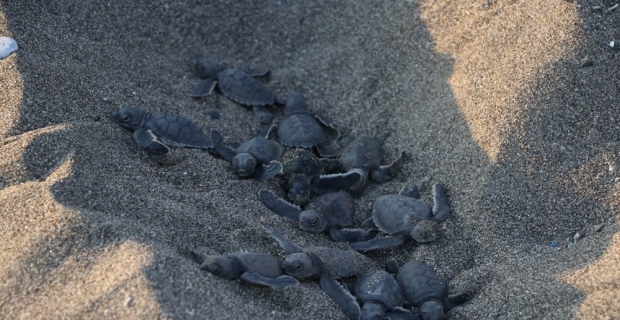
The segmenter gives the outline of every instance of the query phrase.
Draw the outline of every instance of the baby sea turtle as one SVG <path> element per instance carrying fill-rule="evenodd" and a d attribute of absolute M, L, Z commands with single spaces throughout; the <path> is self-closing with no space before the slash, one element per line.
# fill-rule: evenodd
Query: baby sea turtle
<path fill-rule="evenodd" d="M 199 127 L 189 120 L 183 117 L 175 115 L 163 113 L 149 113 L 136 108 L 121 108 L 112 114 L 112 118 L 122 126 L 134 131 L 133 136 L 139 147 L 143 149 L 152 155 L 158 156 L 168 154 L 170 146 L 175 147 L 185 147 L 205 149 L 209 149 L 213 147 L 213 143 L 210 137 L 205 134 Z"/>
<path fill-rule="evenodd" d="M 434 205 L 432 210 L 433 216 L 431 217 L 429 208 L 423 201 L 419 200 L 419 193 L 417 185 L 413 184 L 402 189 L 399 194 L 394 194 L 381 196 L 375 201 L 371 218 L 365 221 L 364 225 L 370 225 L 372 221 L 379 230 L 391 236 L 360 242 L 352 243 L 351 248 L 364 251 L 385 248 L 399 245 L 411 238 L 421 243 L 430 242 L 436 239 L 439 228 L 437 224 L 444 221 L 449 217 L 450 209 L 446 192 L 442 184 L 434 184 L 433 189 L 433 195 Z M 340 237 L 339 233 L 346 233 L 363 232 L 355 229 L 332 230 L 332 237 Z"/>
<path fill-rule="evenodd" d="M 287 97 L 284 111 L 285 115 L 282 119 L 279 124 L 273 124 L 270 130 L 277 128 L 278 139 L 285 146 L 310 149 L 316 147 L 317 152 L 323 157 L 333 157 L 338 155 L 329 149 L 329 143 L 339 138 L 340 134 L 331 121 L 325 117 L 310 114 L 304 97 L 300 93 L 292 92 Z"/>
<path fill-rule="evenodd" d="M 322 175 L 323 167 L 321 161 L 312 152 L 302 149 L 294 149 L 283 154 L 281 161 L 283 166 L 284 178 L 283 189 L 287 191 L 289 200 L 298 205 L 302 205 L 308 202 L 311 193 L 321 194 L 339 191 L 348 188 L 360 180 L 361 174 L 358 172 L 350 172 L 342 174 L 336 174 Z"/>
<path fill-rule="evenodd" d="M 218 130 L 211 129 L 211 138 L 214 144 L 214 150 L 232 164 L 233 170 L 239 177 L 247 177 L 252 176 L 258 180 L 263 181 L 283 172 L 283 167 L 281 163 L 277 161 L 280 157 L 283 151 L 282 147 L 276 143 L 262 136 L 256 137 L 240 145 L 236 150 L 230 147 L 223 145 L 223 139 Z"/>
<path fill-rule="evenodd" d="M 257 121 L 263 124 L 268 124 L 273 120 L 273 116 L 264 106 L 273 105 L 276 101 L 276 97 L 272 92 L 268 90 L 258 81 L 253 77 L 266 75 L 270 72 L 267 70 L 256 70 L 244 72 L 240 70 L 226 68 L 222 65 L 209 59 L 204 59 L 196 63 L 196 73 L 202 80 L 193 90 L 190 95 L 195 98 L 203 97 L 211 93 L 217 84 L 222 93 L 230 99 L 242 105 L 251 107 Z"/>
<path fill-rule="evenodd" d="M 465 302 L 469 299 L 469 294 L 448 295 L 447 285 L 445 281 L 439 278 L 435 271 L 424 262 L 415 260 L 411 260 L 404 265 L 398 270 L 397 279 L 398 284 L 402 287 L 407 301 L 412 305 L 418 308 L 419 315 L 424 320 L 440 320 L 444 319 L 444 313 Z"/>
<path fill-rule="evenodd" d="M 299 283 L 296 279 L 283 273 L 282 266 L 282 261 L 276 257 L 266 254 L 240 252 L 217 256 L 205 256 L 192 252 L 193 259 L 199 264 L 201 270 L 205 270 L 219 277 L 230 280 L 240 279 L 252 284 L 274 287 L 286 287 L 296 285 Z"/>
<path fill-rule="evenodd" d="M 361 319 L 384 319 L 386 312 L 390 311 L 398 307 L 402 307 L 405 302 L 404 293 L 394 276 L 383 270 L 377 270 L 375 271 L 366 273 L 358 279 L 355 289 L 355 295 L 362 306 L 361 313 Z"/>
<path fill-rule="evenodd" d="M 313 247 L 302 250 L 289 242 L 283 237 L 278 229 L 271 227 L 264 227 L 270 234 L 280 245 L 288 255 L 281 266 L 285 273 L 298 279 L 315 278 L 319 277 L 319 282 L 322 289 L 343 311 L 344 313 L 352 319 L 359 319 L 360 313 L 360 309 L 354 298 L 349 291 L 342 286 L 336 279 L 355 276 L 360 274 L 360 269 L 359 262 L 353 252 L 338 249 L 319 247 Z"/>
<path fill-rule="evenodd" d="M 344 191 L 327 193 L 317 197 L 305 206 L 303 210 L 298 206 L 276 197 L 272 191 L 265 189 L 261 189 L 258 194 L 261 201 L 268 209 L 281 216 L 292 220 L 299 223 L 300 229 L 315 233 L 328 232 L 332 229 L 340 229 L 351 225 L 355 209 L 354 198 Z M 376 236 L 378 230 L 374 229 L 347 239 L 341 241 L 357 242 L 365 241 Z"/>
<path fill-rule="evenodd" d="M 323 161 L 336 161 L 338 162 L 329 166 L 333 168 L 339 168 L 347 172 L 356 171 L 362 175 L 361 180 L 349 189 L 356 191 L 361 190 L 365 185 L 369 176 L 378 183 L 384 183 L 392 180 L 400 169 L 406 152 L 402 151 L 399 157 L 389 165 L 380 165 L 385 155 L 385 151 L 383 147 L 383 140 L 373 136 L 363 135 L 356 138 L 347 145 L 342 151 L 337 159 Z"/>

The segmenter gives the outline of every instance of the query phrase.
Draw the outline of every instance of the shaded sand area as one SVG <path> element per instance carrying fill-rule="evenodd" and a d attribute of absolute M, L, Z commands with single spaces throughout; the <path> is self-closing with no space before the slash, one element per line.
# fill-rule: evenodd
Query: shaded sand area
<path fill-rule="evenodd" d="M 250 112 L 216 93 L 198 101 L 189 98 L 189 90 L 200 81 L 191 72 L 193 61 L 207 56 L 236 68 L 263 67 L 273 71 L 266 85 L 280 95 L 295 90 L 305 94 L 312 111 L 332 117 L 343 131 L 360 135 L 386 128 L 393 133 L 385 142 L 389 162 L 403 149 L 411 156 L 396 179 L 383 185 L 371 183 L 357 199 L 356 224 L 367 218 L 377 196 L 396 192 L 404 185 L 416 181 L 429 204 L 432 183 L 446 184 L 453 210 L 437 241 L 427 245 L 413 244 L 366 254 L 365 264 L 378 269 L 390 258 L 403 263 L 412 258 L 424 260 L 451 282 L 451 291 L 478 289 L 476 297 L 447 314 L 452 319 L 617 319 L 620 315 L 620 229 L 618 222 L 620 171 L 620 81 L 619 52 L 608 45 L 619 42 L 620 11 L 606 11 L 613 1 L 518 0 L 418 1 L 58 1 L 3 1 L 0 8 L 0 36 L 14 37 L 21 48 L 0 65 L 0 317 L 8 319 L 56 318 L 293 319 L 343 319 L 343 314 L 312 280 L 284 290 L 254 287 L 237 281 L 225 281 L 199 270 L 186 253 L 191 249 L 210 254 L 246 251 L 284 255 L 261 226 L 278 226 L 291 241 L 302 246 L 349 247 L 329 241 L 325 235 L 306 233 L 264 208 L 255 195 L 260 187 L 278 190 L 278 179 L 264 183 L 236 178 L 228 164 L 198 149 L 177 149 L 163 158 L 150 157 L 138 149 L 130 133 L 111 121 L 109 115 L 121 106 L 182 114 L 204 129 L 217 128 L 228 142 L 243 142 L 263 131 Z M 222 118 L 212 120 L 206 112 L 217 108 Z M 574 234 L 586 235 L 574 242 Z M 282 109 L 272 109 L 281 118 Z"/>

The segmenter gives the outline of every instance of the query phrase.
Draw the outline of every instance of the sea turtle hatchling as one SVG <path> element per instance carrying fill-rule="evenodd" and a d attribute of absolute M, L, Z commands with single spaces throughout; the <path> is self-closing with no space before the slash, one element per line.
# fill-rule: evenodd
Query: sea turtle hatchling
<path fill-rule="evenodd" d="M 192 256 L 196 262 L 200 265 L 200 269 L 205 270 L 219 277 L 230 280 L 240 279 L 251 284 L 273 287 L 286 287 L 296 285 L 299 283 L 296 279 L 283 273 L 282 266 L 282 261 L 276 257 L 267 254 L 240 252 L 217 256 L 205 256 L 192 251 Z"/>
<path fill-rule="evenodd" d="M 202 80 L 192 91 L 190 97 L 199 98 L 208 95 L 213 91 L 217 84 L 220 91 L 228 98 L 242 105 L 251 107 L 256 120 L 263 124 L 269 124 L 273 119 L 273 114 L 266 109 L 265 106 L 274 104 L 278 98 L 253 77 L 258 76 L 264 76 L 268 74 L 269 70 L 258 70 L 245 72 L 236 69 L 226 68 L 222 65 L 207 58 L 196 62 L 196 73 Z"/>
<path fill-rule="evenodd" d="M 439 278 L 436 272 L 424 262 L 415 260 L 411 260 L 398 269 L 397 277 L 397 281 L 403 290 L 406 300 L 412 305 L 418 308 L 419 315 L 424 320 L 440 320 L 444 319 L 444 312 L 448 312 L 453 308 L 469 300 L 470 295 L 465 293 L 454 295 L 448 295 L 447 285 L 445 281 Z"/>
<path fill-rule="evenodd" d="M 346 145 L 337 159 L 323 159 L 325 165 L 328 162 L 335 162 L 328 165 L 332 168 L 338 168 L 346 172 L 358 171 L 362 177 L 359 182 L 349 188 L 354 191 L 360 190 L 365 186 L 369 176 L 377 183 L 384 183 L 392 180 L 396 175 L 400 168 L 405 157 L 405 151 L 401 152 L 398 158 L 388 165 L 380 165 L 385 155 L 385 151 L 383 147 L 383 139 L 373 136 L 361 135 Z"/>
<path fill-rule="evenodd" d="M 419 199 L 419 193 L 417 185 L 413 184 L 402 189 L 399 194 L 393 194 L 381 196 L 375 201 L 371 218 L 362 224 L 371 227 L 373 223 L 377 228 L 390 236 L 379 238 L 361 242 L 351 243 L 351 248 L 364 251 L 397 246 L 411 238 L 421 243 L 431 242 L 435 240 L 439 231 L 438 223 L 445 221 L 449 217 L 450 209 L 446 192 L 441 184 L 433 184 L 433 196 L 434 204 L 431 217 L 429 206 Z M 329 231 L 333 238 L 345 237 L 347 233 L 362 233 L 364 229 L 343 229 Z"/>
<path fill-rule="evenodd" d="M 352 294 L 339 283 L 336 279 L 355 276 L 360 274 L 360 266 L 354 252 L 337 249 L 320 247 L 312 247 L 301 250 L 284 238 L 278 229 L 271 227 L 264 227 L 267 231 L 280 245 L 288 255 L 282 264 L 282 268 L 285 273 L 298 279 L 319 278 L 320 288 L 342 309 L 344 313 L 352 319 L 359 319 L 360 313 L 360 308 Z"/>
<path fill-rule="evenodd" d="M 112 114 L 112 118 L 122 126 L 134 131 L 133 136 L 140 148 L 144 149 L 147 153 L 157 156 L 166 155 L 169 151 L 169 147 L 185 147 L 205 149 L 209 149 L 213 147 L 213 143 L 210 137 L 205 134 L 199 127 L 189 120 L 183 117 L 171 114 L 163 113 L 149 113 L 136 108 L 121 108 Z"/>
<path fill-rule="evenodd" d="M 304 149 L 294 149 L 284 153 L 280 161 L 283 166 L 283 176 L 284 182 L 281 187 L 287 192 L 288 200 L 298 205 L 302 205 L 308 202 L 312 192 L 319 195 L 331 192 L 336 192 L 348 188 L 360 180 L 361 174 L 358 172 L 351 172 L 340 174 L 333 174 L 323 175 L 323 166 L 319 158 L 309 151 Z"/>
<path fill-rule="evenodd" d="M 355 212 L 355 205 L 353 197 L 344 191 L 327 193 L 319 196 L 315 198 L 302 209 L 299 206 L 292 204 L 281 198 L 276 198 L 276 196 L 272 191 L 265 189 L 261 189 L 258 193 L 260 200 L 268 209 L 281 216 L 292 220 L 298 222 L 300 229 L 315 233 L 328 232 L 332 229 L 339 229 L 350 226 Z M 378 232 L 378 229 L 372 229 L 362 234 L 357 234 L 352 238 L 341 241 L 356 242 L 365 241 L 375 237 Z"/>
<path fill-rule="evenodd" d="M 214 144 L 214 151 L 232 164 L 233 170 L 239 177 L 247 177 L 252 176 L 259 181 L 263 181 L 271 178 L 283 172 L 283 167 L 281 163 L 277 161 L 280 157 L 283 151 L 281 146 L 265 137 L 259 136 L 251 139 L 240 145 L 236 150 L 230 147 L 223 145 L 223 138 L 219 131 L 211 129 L 211 138 Z"/>
<path fill-rule="evenodd" d="M 315 147 L 318 153 L 323 157 L 334 157 L 338 155 L 330 149 L 330 143 L 339 138 L 340 134 L 331 121 L 325 117 L 310 114 L 305 98 L 299 92 L 292 92 L 287 96 L 284 112 L 285 116 L 280 120 L 279 124 L 273 124 L 269 131 L 277 129 L 277 133 L 279 141 L 286 146 L 300 148 L 310 149 Z"/>
<path fill-rule="evenodd" d="M 405 302 L 405 297 L 402 289 L 395 279 L 393 275 L 383 270 L 375 270 L 377 271 L 368 272 L 362 275 L 358 280 L 355 287 L 355 295 L 362 306 L 360 319 L 365 320 L 391 318 L 389 319 L 397 318 L 414 319 L 418 316 L 413 314 L 408 310 L 402 308 Z"/>

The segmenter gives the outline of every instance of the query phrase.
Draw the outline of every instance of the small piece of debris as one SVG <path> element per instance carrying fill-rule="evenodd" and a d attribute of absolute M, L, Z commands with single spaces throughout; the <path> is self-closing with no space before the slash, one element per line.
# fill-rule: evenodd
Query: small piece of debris
<path fill-rule="evenodd" d="M 616 9 L 619 5 L 620 4 L 615 4 L 615 5 L 609 8 L 605 11 L 607 13 L 612 11 Z"/>
<path fill-rule="evenodd" d="M 593 6 L 592 9 L 594 11 L 602 10 L 602 6 Z"/>
<path fill-rule="evenodd" d="M 102 118 L 98 115 L 96 116 L 95 116 L 93 120 L 96 121 L 100 121 L 101 119 Z"/>
<path fill-rule="evenodd" d="M 609 47 L 614 51 L 618 51 L 620 50 L 620 46 L 617 46 L 615 43 L 615 41 L 611 41 L 609 44 Z"/>
<path fill-rule="evenodd" d="M 16 41 L 10 38 L 6 37 L 0 37 L 0 60 L 7 58 L 10 55 L 14 52 L 18 50 L 18 46 Z"/>
<path fill-rule="evenodd" d="M 582 68 L 589 67 L 593 65 L 593 61 L 588 58 L 589 57 L 584 57 L 580 62 L 580 67 Z"/>
<path fill-rule="evenodd" d="M 207 112 L 208 114 L 211 118 L 212 119 L 218 119 L 220 118 L 220 114 L 218 110 L 214 109 L 212 109 Z"/>
<path fill-rule="evenodd" d="M 124 304 L 126 308 L 127 307 L 130 307 L 132 305 L 133 299 L 132 297 L 127 297 L 127 299 L 126 299 Z"/>
<path fill-rule="evenodd" d="M 560 246 L 556 243 L 550 243 L 550 247 L 557 247 Z"/>
<path fill-rule="evenodd" d="M 595 225 L 593 228 L 593 232 L 597 232 L 601 231 L 604 225 L 602 224 L 598 224 L 600 225 Z"/>
<path fill-rule="evenodd" d="M 576 232 L 576 233 L 573 237 L 573 239 L 574 243 L 575 243 L 580 240 L 583 236 L 579 233 L 581 232 Z"/>

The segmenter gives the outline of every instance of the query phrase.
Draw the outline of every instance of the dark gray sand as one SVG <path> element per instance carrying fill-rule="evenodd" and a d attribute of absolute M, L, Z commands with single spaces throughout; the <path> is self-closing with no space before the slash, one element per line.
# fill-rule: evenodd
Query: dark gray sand
<path fill-rule="evenodd" d="M 398 248 L 365 254 L 368 267 L 379 268 L 390 258 L 403 263 L 412 258 L 424 260 L 450 282 L 454 291 L 476 288 L 480 291 L 471 301 L 447 314 L 453 319 L 616 319 L 620 317 L 620 229 L 618 225 L 620 152 L 620 126 L 619 9 L 608 11 L 615 1 L 515 0 L 419 1 L 36 1 L 2 1 L 0 17 L 0 35 L 16 38 L 20 50 L 0 63 L 0 318 L 23 318 L 340 319 L 344 316 L 312 280 L 284 290 L 256 287 L 236 281 L 225 281 L 199 270 L 186 254 L 190 249 L 212 254 L 246 251 L 285 255 L 261 227 L 278 226 L 291 241 L 301 246 L 321 245 L 346 249 L 349 245 L 332 243 L 324 234 L 309 234 L 263 207 L 256 194 L 260 187 L 278 190 L 278 179 L 265 183 L 238 179 L 226 162 L 197 149 L 174 149 L 170 155 L 157 159 L 138 149 L 129 131 L 112 122 L 109 115 L 119 107 L 136 107 L 153 112 L 168 112 L 185 116 L 204 129 L 217 128 L 228 142 L 242 142 L 261 132 L 250 111 L 216 93 L 196 102 L 188 93 L 199 81 L 190 70 L 194 61 L 205 56 L 237 68 L 262 67 L 273 71 L 265 85 L 280 95 L 296 89 L 305 95 L 312 111 L 331 117 L 345 132 L 367 135 L 385 127 L 393 132 L 386 142 L 387 162 L 405 149 L 411 156 L 396 179 L 383 185 L 371 183 L 357 200 L 356 224 L 369 217 L 374 199 L 416 181 L 428 203 L 433 182 L 447 185 L 453 209 L 438 241 L 427 245 L 407 244 Z M 210 119 L 211 109 L 219 110 L 220 119 Z M 574 242 L 576 232 L 586 236 Z"/>

